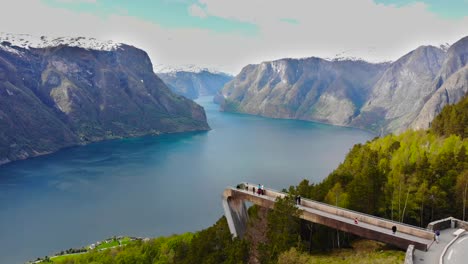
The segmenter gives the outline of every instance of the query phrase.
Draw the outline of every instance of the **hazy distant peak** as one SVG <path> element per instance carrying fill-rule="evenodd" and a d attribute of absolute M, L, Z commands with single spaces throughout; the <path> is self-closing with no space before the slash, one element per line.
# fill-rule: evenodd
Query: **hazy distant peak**
<path fill-rule="evenodd" d="M 336 54 L 334 57 L 329 57 L 325 58 L 326 60 L 331 61 L 366 61 L 364 58 L 356 56 L 352 56 L 348 55 L 344 52 Z"/>
<path fill-rule="evenodd" d="M 15 34 L 0 32 L 0 44 L 5 47 L 7 42 L 11 46 L 15 46 L 27 49 L 32 48 L 41 48 L 54 47 L 62 45 L 73 47 L 78 47 L 90 50 L 95 50 L 110 51 L 115 50 L 123 44 L 110 41 L 104 41 L 98 40 L 94 38 L 82 37 L 59 37 L 39 36 L 35 36 L 27 34 Z"/>
<path fill-rule="evenodd" d="M 202 67 L 192 64 L 176 66 L 171 66 L 159 64 L 153 67 L 155 72 L 158 73 L 166 73 L 187 72 L 194 73 L 209 72 L 215 74 L 220 74 L 229 75 L 225 73 L 212 68 Z"/>
<path fill-rule="evenodd" d="M 376 49 L 372 47 L 367 47 L 369 48 L 365 48 L 357 50 L 348 50 L 342 51 L 336 54 L 332 57 L 326 57 L 325 59 L 329 61 L 360 61 L 377 64 L 384 63 L 390 63 L 393 61 L 387 60 L 370 60 L 369 58 L 375 57 L 373 55 L 377 53 Z"/>

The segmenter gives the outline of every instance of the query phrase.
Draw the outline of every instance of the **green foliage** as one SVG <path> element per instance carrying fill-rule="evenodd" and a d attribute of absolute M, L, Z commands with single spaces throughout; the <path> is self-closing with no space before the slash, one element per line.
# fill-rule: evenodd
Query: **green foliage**
<path fill-rule="evenodd" d="M 312 263 L 317 264 L 321 263 L 325 264 L 353 264 L 358 263 L 362 264 L 371 263 L 380 263 L 384 264 L 397 263 L 402 263 L 404 260 L 404 252 L 391 250 L 382 250 L 382 246 L 375 246 L 376 242 L 364 240 L 357 242 L 365 245 L 358 247 L 354 247 L 354 249 L 340 249 L 327 254 L 317 254 L 311 255 L 301 252 L 295 248 L 293 248 L 280 254 L 278 260 L 278 264 L 307 264 Z"/>
<path fill-rule="evenodd" d="M 221 218 L 214 226 L 193 234 L 189 233 L 167 237 L 161 237 L 145 242 L 140 241 L 127 243 L 126 246 L 101 251 L 95 250 L 85 254 L 66 256 L 57 259 L 53 259 L 54 263 L 73 264 L 91 263 L 108 264 L 114 263 L 121 264 L 142 263 L 140 264 L 187 263 L 242 263 L 246 262 L 248 255 L 248 245 L 246 241 L 237 239 L 233 240 L 228 228 L 225 218 Z"/>
<path fill-rule="evenodd" d="M 112 240 L 108 242 L 103 243 L 96 247 L 97 250 L 105 249 L 118 246 L 119 244 L 118 240 L 114 240 L 116 239 Z"/>
<path fill-rule="evenodd" d="M 345 192 L 340 182 L 337 182 L 329 191 L 325 197 L 325 202 L 332 204 L 336 206 L 342 207 L 344 208 L 349 207 L 349 194 Z"/>
<path fill-rule="evenodd" d="M 466 96 L 458 103 L 453 105 L 449 105 L 445 106 L 441 112 L 433 121 L 431 125 L 431 129 L 436 133 L 440 135 L 449 135 L 454 134 L 466 139 L 468 135 L 468 96 Z"/>
<path fill-rule="evenodd" d="M 283 198 L 277 198 L 273 209 L 268 213 L 267 220 L 268 224 L 267 229 L 267 236 L 268 242 L 260 246 L 262 254 L 262 261 L 268 263 L 275 262 L 279 254 L 284 251 L 287 250 L 293 246 L 297 246 L 300 242 L 300 221 L 299 217 L 301 213 L 299 209 L 296 206 L 294 197 L 290 195 Z"/>
<path fill-rule="evenodd" d="M 433 220 L 449 216 L 462 218 L 463 206 L 460 202 L 467 198 L 463 195 L 468 167 L 467 156 L 468 140 L 456 135 L 440 137 L 429 131 L 408 131 L 399 135 L 389 135 L 383 138 L 375 139 L 363 145 L 359 144 L 355 145 L 347 155 L 343 163 L 320 184 L 310 185 L 305 180 L 297 187 L 290 187 L 290 193 L 296 193 L 301 192 L 303 196 L 363 212 L 394 220 L 423 226 Z"/>
<path fill-rule="evenodd" d="M 233 240 L 231 235 L 225 218 L 224 217 L 212 227 L 197 233 L 190 244 L 187 251 L 187 255 L 176 263 L 242 263 L 246 262 L 248 255 L 248 245 L 245 240 L 235 239 Z"/>

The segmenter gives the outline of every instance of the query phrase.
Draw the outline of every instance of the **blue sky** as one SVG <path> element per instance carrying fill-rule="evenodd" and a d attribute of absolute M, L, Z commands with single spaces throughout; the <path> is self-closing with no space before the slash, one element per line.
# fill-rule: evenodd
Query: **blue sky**
<path fill-rule="evenodd" d="M 201 28 L 211 30 L 217 32 L 223 32 L 227 33 L 238 32 L 244 34 L 258 34 L 258 27 L 252 23 L 243 22 L 233 19 L 224 18 L 213 16 L 199 17 L 191 15 L 189 10 L 190 6 L 199 2 L 195 0 L 97 0 L 43 0 L 43 2 L 50 6 L 64 8 L 78 12 L 89 12 L 104 17 L 111 14 L 119 14 L 137 17 L 141 19 L 153 22 L 168 28 Z M 376 3 L 400 7 L 413 4 L 418 2 L 426 4 L 429 11 L 445 19 L 460 19 L 468 15 L 468 0 L 375 0 Z M 288 18 L 283 18 L 282 21 L 292 23 L 298 23 L 294 19 Z"/>
<path fill-rule="evenodd" d="M 421 45 L 451 44 L 468 34 L 468 0 L 426 0 L 420 1 L 382 0 L 174 0 L 17 0 L 9 2 L 8 7 L 0 9 L 0 32 L 55 36 L 81 36 L 126 43 L 141 48 L 148 53 L 154 65 L 180 66 L 186 64 L 193 64 L 204 67 L 212 67 L 236 75 L 245 65 L 283 58 L 298 58 L 315 56 L 325 58 L 340 56 L 357 57 L 373 62 L 390 61 L 395 60 Z"/>
<path fill-rule="evenodd" d="M 112 14 L 119 14 L 131 16 L 156 23 L 164 27 L 171 28 L 201 28 L 211 30 L 217 32 L 223 32 L 227 33 L 238 32 L 244 34 L 257 34 L 257 28 L 254 24 L 237 21 L 233 19 L 228 19 L 212 16 L 208 16 L 203 18 L 190 15 L 189 7 L 199 1 L 192 0 L 137 0 L 98 0 L 94 1 L 52 0 L 44 0 L 42 1 L 50 6 L 64 8 L 79 12 L 88 12 L 96 14 L 100 16 L 106 16 Z"/>
<path fill-rule="evenodd" d="M 386 4 L 391 4 L 399 6 L 405 5 L 417 2 L 422 2 L 428 5 L 428 10 L 442 17 L 450 19 L 460 19 L 468 15 L 468 0 L 426 0 L 422 1 L 414 0 L 377 0 L 374 2 Z"/>

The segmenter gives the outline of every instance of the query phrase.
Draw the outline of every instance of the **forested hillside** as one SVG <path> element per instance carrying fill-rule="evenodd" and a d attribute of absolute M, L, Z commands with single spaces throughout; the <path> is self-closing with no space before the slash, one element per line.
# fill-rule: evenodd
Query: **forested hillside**
<path fill-rule="evenodd" d="M 433 220 L 448 216 L 462 218 L 463 195 L 465 186 L 468 179 L 467 158 L 468 140 L 456 135 L 440 136 L 430 131 L 408 131 L 397 136 L 391 135 L 376 139 L 363 145 L 359 144 L 355 145 L 348 154 L 344 162 L 321 183 L 316 185 L 303 181 L 297 188 L 290 188 L 306 197 L 370 214 L 381 216 L 390 219 L 422 226 Z"/>
<path fill-rule="evenodd" d="M 290 188 L 291 191 L 313 199 L 375 215 L 407 223 L 424 226 L 430 221 L 448 216 L 463 218 L 463 201 L 466 200 L 465 191 L 468 181 L 468 161 L 467 157 L 468 141 L 466 137 L 468 129 L 468 96 L 457 104 L 446 106 L 440 114 L 432 121 L 432 129 L 425 131 L 408 131 L 399 135 L 389 135 L 383 138 L 377 138 L 363 145 L 359 144 L 355 145 L 347 155 L 343 163 L 320 184 L 309 184 L 305 179 L 299 186 Z"/>
<path fill-rule="evenodd" d="M 431 130 L 425 131 L 408 131 L 397 136 L 391 135 L 373 140 L 364 145 L 358 144 L 349 152 L 344 162 L 324 181 L 317 185 L 310 185 L 303 181 L 297 189 L 302 195 L 341 206 L 403 222 L 424 226 L 430 221 L 451 215 L 463 219 L 463 202 L 466 198 L 466 191 L 468 179 L 468 161 L 467 157 L 468 141 L 466 137 L 468 125 L 468 96 L 461 101 L 457 104 L 445 107 L 439 116 L 434 119 Z"/>
<path fill-rule="evenodd" d="M 145 242 L 140 241 L 132 243 L 124 247 L 119 247 L 103 251 L 92 251 L 86 254 L 63 257 L 59 260 L 52 259 L 52 263 L 71 263 L 76 264 L 93 263 L 97 264 L 130 263 L 150 264 L 157 263 L 230 263 L 245 263 L 248 256 L 248 243 L 246 240 L 232 239 L 227 224 L 226 219 L 223 217 L 213 226 L 197 233 L 187 233 L 180 235 L 176 235 L 169 237 L 161 237 Z"/>
<path fill-rule="evenodd" d="M 442 136 L 454 134 L 464 138 L 468 137 L 468 96 L 465 96 L 458 104 L 446 106 L 441 112 L 433 121 L 431 127 L 434 132 Z"/>

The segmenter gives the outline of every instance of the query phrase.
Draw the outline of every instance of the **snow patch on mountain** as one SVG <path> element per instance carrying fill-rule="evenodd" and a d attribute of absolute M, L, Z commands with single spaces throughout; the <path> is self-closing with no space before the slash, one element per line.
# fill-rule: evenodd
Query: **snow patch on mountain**
<path fill-rule="evenodd" d="M 20 56 L 23 54 L 20 51 L 10 47 L 9 45 L 4 45 L 1 41 L 0 43 L 0 50 L 3 50 L 7 52 L 15 54 Z"/>
<path fill-rule="evenodd" d="M 2 49 L 7 50 L 7 46 L 6 43 L 10 43 L 10 47 L 14 46 L 26 49 L 33 48 L 39 48 L 56 47 L 62 45 L 73 47 L 78 47 L 83 48 L 89 50 L 112 51 L 117 49 L 123 44 L 110 41 L 104 41 L 98 40 L 94 38 L 80 37 L 63 37 L 35 36 L 27 34 L 15 34 L 0 32 L 0 42 Z"/>
<path fill-rule="evenodd" d="M 348 50 L 342 51 L 336 54 L 332 57 L 326 57 L 325 59 L 329 61 L 362 61 L 370 63 L 389 63 L 392 61 L 386 60 L 375 60 L 369 58 L 377 57 L 373 55 L 377 53 L 377 49 L 373 47 L 369 47 L 367 48 Z"/>
<path fill-rule="evenodd" d="M 212 68 L 202 67 L 192 64 L 177 66 L 170 66 L 161 64 L 157 64 L 153 66 L 155 73 L 165 73 L 167 74 L 181 72 L 187 72 L 194 73 L 209 72 L 215 74 L 220 74 L 229 75 L 225 73 Z"/>

